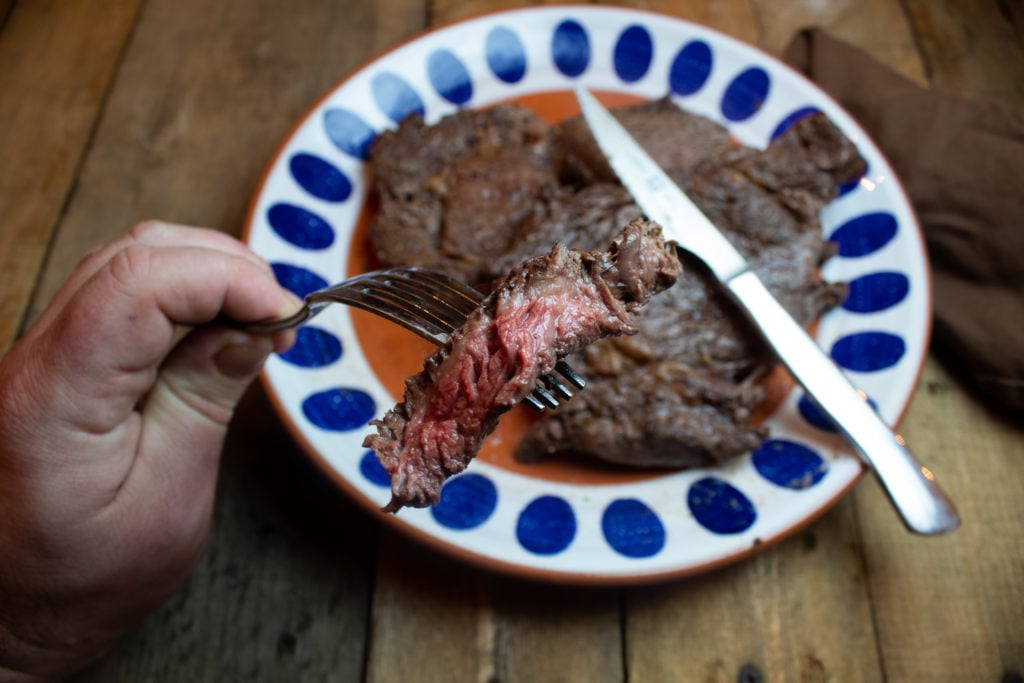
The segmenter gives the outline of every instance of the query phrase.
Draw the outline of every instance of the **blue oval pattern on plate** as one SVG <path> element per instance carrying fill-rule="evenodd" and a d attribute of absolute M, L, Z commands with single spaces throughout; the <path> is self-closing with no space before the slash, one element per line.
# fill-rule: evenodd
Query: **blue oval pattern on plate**
<path fill-rule="evenodd" d="M 864 372 L 874 372 L 886 369 L 898 363 L 905 353 L 906 345 L 901 336 L 883 331 L 865 331 L 844 336 L 837 340 L 831 350 L 831 356 L 842 367 L 853 371 Z"/>
<path fill-rule="evenodd" d="M 376 136 L 376 131 L 360 117 L 356 114 L 346 109 L 340 108 L 332 108 L 325 111 L 323 119 L 324 129 L 331 142 L 341 151 L 357 159 L 364 160 L 369 159 L 369 150 Z"/>
<path fill-rule="evenodd" d="M 526 53 L 521 41 L 515 33 L 506 27 L 498 26 L 487 35 L 485 42 L 485 52 L 488 65 L 494 75 L 503 82 L 513 84 L 521 80 L 526 73 L 527 65 Z"/>
<path fill-rule="evenodd" d="M 342 357 L 342 345 L 340 339 L 326 331 L 309 325 L 305 325 L 297 330 L 295 344 L 287 351 L 280 354 L 280 358 L 287 362 L 300 367 L 311 368 L 323 367 L 332 364 Z"/>
<path fill-rule="evenodd" d="M 349 431 L 363 427 L 374 417 L 376 410 L 376 403 L 368 393 L 358 388 L 339 387 L 312 394 L 303 401 L 302 410 L 307 419 L 316 426 L 329 431 Z"/>
<path fill-rule="evenodd" d="M 798 411 L 805 421 L 817 428 L 823 431 L 834 433 L 838 431 L 837 427 L 833 420 L 824 413 L 814 400 L 805 394 L 798 400 L 797 407 Z"/>
<path fill-rule="evenodd" d="M 770 140 L 774 140 L 791 128 L 797 122 L 821 111 L 816 107 L 808 106 L 797 109 L 782 119 L 771 134 Z"/>
<path fill-rule="evenodd" d="M 318 156 L 308 153 L 297 153 L 290 159 L 290 170 L 293 177 L 302 188 L 314 197 L 330 202 L 343 202 L 350 196 L 352 188 L 351 183 L 344 173 L 334 165 Z"/>
<path fill-rule="evenodd" d="M 435 520 L 444 527 L 457 530 L 466 530 L 480 526 L 492 515 L 497 505 L 498 491 L 492 480 L 480 474 L 470 473 L 449 479 L 443 486 L 438 504 L 430 509 Z"/>
<path fill-rule="evenodd" d="M 621 33 L 615 45 L 613 53 L 613 64 L 617 74 L 624 82 L 631 83 L 639 80 L 647 73 L 650 67 L 654 52 L 653 42 L 649 33 L 645 28 L 639 25 L 631 25 Z"/>
<path fill-rule="evenodd" d="M 428 58 L 427 67 L 428 78 L 436 91 L 446 100 L 457 105 L 463 105 L 471 99 L 473 94 L 473 87 L 469 73 L 464 65 L 452 51 L 444 49 L 433 52 Z"/>
<path fill-rule="evenodd" d="M 552 60 L 558 70 L 565 75 L 571 78 L 577 77 L 587 69 L 591 59 L 590 40 L 584 28 L 578 22 L 567 20 L 559 24 L 552 37 L 551 46 Z"/>
<path fill-rule="evenodd" d="M 405 80 L 390 72 L 382 72 L 374 77 L 371 82 L 371 89 L 375 102 L 381 111 L 395 123 L 399 123 L 410 114 L 417 113 L 422 116 L 424 112 L 424 105 L 419 95 Z"/>
<path fill-rule="evenodd" d="M 799 414 L 811 425 L 823 431 L 834 433 L 839 432 L 836 424 L 824 412 L 808 395 L 804 394 L 798 401 L 797 405 Z M 867 402 L 872 408 L 877 411 L 877 404 L 871 397 L 866 397 Z"/>
<path fill-rule="evenodd" d="M 771 84 L 771 80 L 767 72 L 758 67 L 751 67 L 738 75 L 727 87 L 723 95 L 720 106 L 723 115 L 728 121 L 739 122 L 748 119 L 756 113 L 763 105 L 767 99 Z"/>
<path fill-rule="evenodd" d="M 843 257 L 854 258 L 866 256 L 876 252 L 886 245 L 896 236 L 898 229 L 898 224 L 894 216 L 887 212 L 872 212 L 849 219 L 835 230 L 829 239 L 839 244 L 838 254 Z"/>
<path fill-rule="evenodd" d="M 867 274 L 848 282 L 848 294 L 842 305 L 844 309 L 857 313 L 873 313 L 882 311 L 892 307 L 903 301 L 909 292 L 910 286 L 909 279 L 903 273 L 888 271 L 881 271 Z"/>
<path fill-rule="evenodd" d="M 276 262 L 271 264 L 272 270 L 278 283 L 301 299 L 311 292 L 326 287 L 328 284 L 326 280 L 309 270 L 295 265 Z"/>
<path fill-rule="evenodd" d="M 335 237 L 334 230 L 328 222 L 315 213 L 293 204 L 285 203 L 276 203 L 267 210 L 267 220 L 273 230 L 284 239 L 293 245 L 303 249 L 317 250 L 326 248 L 333 244 Z"/>
<path fill-rule="evenodd" d="M 635 499 L 620 499 L 612 502 L 604 511 L 601 522 L 605 539 L 615 551 L 625 556 L 635 558 L 650 557 L 660 552 L 665 545 L 665 528 L 656 513 L 644 503 Z"/>
<path fill-rule="evenodd" d="M 552 555 L 561 552 L 567 548 L 575 537 L 577 526 L 575 515 L 569 503 L 561 497 L 553 496 L 541 496 L 531 501 L 519 515 L 516 528 L 516 537 L 522 547 L 533 553 L 543 555 Z"/>
<path fill-rule="evenodd" d="M 360 460 L 359 470 L 362 476 L 373 484 L 382 487 L 390 487 L 390 478 L 387 472 L 381 464 L 373 451 L 366 450 Z"/>
<path fill-rule="evenodd" d="M 710 76 L 713 66 L 713 54 L 711 48 L 706 42 L 699 40 L 693 40 L 685 45 L 677 54 L 670 67 L 669 78 L 669 87 L 673 93 L 684 96 L 694 94 L 704 86 Z"/>
<path fill-rule="evenodd" d="M 780 439 L 771 439 L 765 441 L 752 455 L 752 460 L 756 469 L 765 479 L 785 488 L 800 490 L 808 488 L 818 483 L 827 473 L 828 465 L 818 453 L 805 445 L 792 441 Z"/>
<path fill-rule="evenodd" d="M 725 481 L 716 477 L 706 477 L 692 484 L 687 494 L 687 504 L 695 519 L 705 528 L 717 534 L 732 534 L 739 533 L 749 528 L 757 518 L 757 512 L 750 500 L 740 491 Z"/>

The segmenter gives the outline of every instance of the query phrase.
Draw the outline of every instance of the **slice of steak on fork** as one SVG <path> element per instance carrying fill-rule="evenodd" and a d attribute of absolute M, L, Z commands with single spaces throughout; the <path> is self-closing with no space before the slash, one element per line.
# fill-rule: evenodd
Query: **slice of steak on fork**
<path fill-rule="evenodd" d="M 652 295 L 672 285 L 682 270 L 673 245 L 665 243 L 659 226 L 643 219 L 630 223 L 605 251 L 577 251 L 558 244 L 548 254 L 522 263 L 502 280 L 447 343 L 427 358 L 423 371 L 407 380 L 403 401 L 374 423 L 378 433 L 368 436 L 363 444 L 373 450 L 392 480 L 392 499 L 384 510 L 394 512 L 404 506 L 422 507 L 437 503 L 443 482 L 449 477 L 465 469 L 501 416 L 531 391 L 538 376 L 551 371 L 558 359 L 603 337 L 635 333 L 632 316 Z"/>

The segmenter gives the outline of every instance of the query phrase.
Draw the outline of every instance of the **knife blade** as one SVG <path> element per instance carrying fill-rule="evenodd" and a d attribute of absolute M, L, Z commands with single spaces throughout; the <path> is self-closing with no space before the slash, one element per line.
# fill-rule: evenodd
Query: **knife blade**
<path fill-rule="evenodd" d="M 961 522 L 952 501 L 941 489 L 930 470 L 917 461 L 900 436 L 893 432 L 831 359 L 776 300 L 737 249 L 589 91 L 579 87 L 575 90 L 583 115 L 595 139 L 615 173 L 648 218 L 660 224 L 668 238 L 705 263 L 727 292 L 738 304 L 791 375 L 834 423 L 877 477 L 907 528 L 917 534 L 934 535 L 953 531 Z"/>

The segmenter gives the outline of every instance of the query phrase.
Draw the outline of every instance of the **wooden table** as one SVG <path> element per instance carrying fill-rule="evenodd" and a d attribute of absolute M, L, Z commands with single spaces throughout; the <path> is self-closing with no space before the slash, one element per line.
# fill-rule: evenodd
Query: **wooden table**
<path fill-rule="evenodd" d="M 331 487 L 285 434 L 258 386 L 244 399 L 226 447 L 212 536 L 202 561 L 180 592 L 80 681 L 589 681 L 1020 681 L 1024 666 L 1024 444 L 1021 430 L 982 407 L 936 362 L 929 359 L 901 431 L 935 470 L 960 508 L 965 525 L 953 535 L 927 539 L 906 533 L 871 477 L 810 528 L 750 559 L 708 575 L 648 587 L 602 589 L 549 586 L 493 575 L 433 554 L 378 523 Z M 151 216 L 238 233 L 252 190 L 278 143 L 321 92 L 376 53 L 431 25 L 511 5 L 501 0 L 302 0 L 287 3 L 264 0 L 0 0 L 0 351 L 35 316 L 86 249 Z M 697 21 L 779 54 L 795 30 L 814 23 L 867 50 L 916 81 L 1006 101 L 1024 110 L 1024 9 L 1019 1 L 837 0 L 653 0 L 627 3 Z"/>

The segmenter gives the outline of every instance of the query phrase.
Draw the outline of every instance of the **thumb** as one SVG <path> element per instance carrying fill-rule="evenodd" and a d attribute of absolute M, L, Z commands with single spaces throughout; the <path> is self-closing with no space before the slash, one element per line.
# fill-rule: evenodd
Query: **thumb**
<path fill-rule="evenodd" d="M 219 328 L 203 327 L 191 331 L 175 348 L 160 368 L 159 375 L 146 399 L 143 411 L 143 427 L 140 454 L 143 458 L 163 461 L 161 467 L 199 468 L 198 476 L 205 476 L 207 466 L 215 467 L 227 427 L 238 401 L 259 372 L 265 360 L 275 349 L 275 338 Z M 186 472 L 163 472 L 169 475 L 189 476 Z"/>

